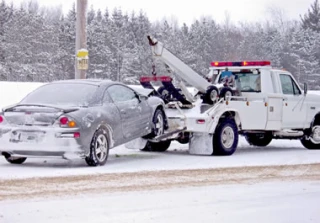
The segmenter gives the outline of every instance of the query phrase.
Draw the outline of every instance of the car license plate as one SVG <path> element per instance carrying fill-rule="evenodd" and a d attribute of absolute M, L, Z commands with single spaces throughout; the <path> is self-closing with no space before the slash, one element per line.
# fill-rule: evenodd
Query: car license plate
<path fill-rule="evenodd" d="M 11 138 L 10 141 L 13 142 L 30 142 L 32 143 L 41 142 L 43 138 L 44 134 L 43 132 L 28 132 L 16 131 L 11 134 Z"/>

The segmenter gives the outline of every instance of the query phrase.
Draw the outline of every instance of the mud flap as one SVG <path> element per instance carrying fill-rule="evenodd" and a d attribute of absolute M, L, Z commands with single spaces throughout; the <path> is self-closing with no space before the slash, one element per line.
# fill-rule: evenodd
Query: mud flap
<path fill-rule="evenodd" d="M 148 141 L 148 140 L 142 138 L 139 138 L 135 139 L 125 144 L 125 147 L 128 149 L 136 149 L 140 150 L 146 147 L 146 145 Z"/>
<path fill-rule="evenodd" d="M 212 134 L 204 133 L 193 133 L 193 135 L 190 140 L 189 145 L 189 152 L 190 154 L 199 155 L 212 155 L 213 153 L 213 136 Z"/>

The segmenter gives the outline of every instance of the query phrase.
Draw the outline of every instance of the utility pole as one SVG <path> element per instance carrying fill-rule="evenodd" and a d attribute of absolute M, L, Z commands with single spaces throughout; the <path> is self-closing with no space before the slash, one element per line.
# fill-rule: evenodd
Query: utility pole
<path fill-rule="evenodd" d="M 88 0 L 77 0 L 77 4 L 76 23 L 76 54 L 77 56 L 79 50 L 83 49 L 87 49 L 87 37 L 86 33 L 87 19 L 87 10 Z M 86 77 L 86 69 L 77 69 L 79 68 L 78 63 L 78 59 L 76 59 L 75 72 L 75 79 L 85 79 Z"/>

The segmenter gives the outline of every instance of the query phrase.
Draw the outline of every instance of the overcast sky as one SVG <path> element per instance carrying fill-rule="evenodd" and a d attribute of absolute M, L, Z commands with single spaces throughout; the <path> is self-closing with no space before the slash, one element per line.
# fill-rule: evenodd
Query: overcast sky
<path fill-rule="evenodd" d="M 130 12 L 133 10 L 138 12 L 142 9 L 147 15 L 151 21 L 162 19 L 164 17 L 171 18 L 172 16 L 177 19 L 180 24 L 184 22 L 189 25 L 196 19 L 198 19 L 202 16 L 210 16 L 217 21 L 220 22 L 224 21 L 227 13 L 229 15 L 232 22 L 247 22 L 263 21 L 270 18 L 270 14 L 268 9 L 273 8 L 282 9 L 288 19 L 299 19 L 299 15 L 306 13 L 308 9 L 315 0 L 224 0 L 220 1 L 216 0 L 189 0 L 185 1 L 177 0 L 109 0 L 88 0 L 89 7 L 93 6 L 96 10 L 99 8 L 103 10 L 108 7 L 109 11 L 116 7 L 120 8 L 124 11 Z M 64 12 L 68 11 L 76 0 L 38 0 L 39 5 L 56 6 L 61 5 Z M 14 0 L 14 4 L 18 5 L 25 0 Z M 5 0 L 10 3 L 13 0 Z"/>

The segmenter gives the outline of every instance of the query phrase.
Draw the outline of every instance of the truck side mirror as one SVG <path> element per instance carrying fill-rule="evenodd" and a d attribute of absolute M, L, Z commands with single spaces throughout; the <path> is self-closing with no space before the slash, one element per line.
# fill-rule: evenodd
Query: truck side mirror
<path fill-rule="evenodd" d="M 304 83 L 304 94 L 306 95 L 308 90 L 307 83 Z"/>

